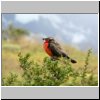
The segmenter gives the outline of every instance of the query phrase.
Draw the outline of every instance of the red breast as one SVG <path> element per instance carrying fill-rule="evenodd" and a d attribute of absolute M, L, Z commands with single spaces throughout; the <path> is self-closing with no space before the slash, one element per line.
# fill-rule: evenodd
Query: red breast
<path fill-rule="evenodd" d="M 52 52 L 51 51 L 48 47 L 49 44 L 48 41 L 45 41 L 43 45 L 44 49 L 49 56 L 52 56 Z"/>

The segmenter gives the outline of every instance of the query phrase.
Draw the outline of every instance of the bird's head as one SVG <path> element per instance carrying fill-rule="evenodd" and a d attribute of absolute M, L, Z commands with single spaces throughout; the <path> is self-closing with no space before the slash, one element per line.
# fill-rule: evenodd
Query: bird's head
<path fill-rule="evenodd" d="M 47 37 L 49 38 L 44 38 L 42 39 L 46 42 L 50 42 L 55 40 L 51 37 Z"/>

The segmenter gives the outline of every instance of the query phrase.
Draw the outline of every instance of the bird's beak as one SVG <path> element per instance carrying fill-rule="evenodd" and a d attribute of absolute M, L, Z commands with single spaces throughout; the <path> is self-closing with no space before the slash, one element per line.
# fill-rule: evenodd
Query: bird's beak
<path fill-rule="evenodd" d="M 42 40 L 46 40 L 46 38 L 42 38 Z"/>
<path fill-rule="evenodd" d="M 42 38 L 42 40 L 45 40 L 45 38 Z"/>

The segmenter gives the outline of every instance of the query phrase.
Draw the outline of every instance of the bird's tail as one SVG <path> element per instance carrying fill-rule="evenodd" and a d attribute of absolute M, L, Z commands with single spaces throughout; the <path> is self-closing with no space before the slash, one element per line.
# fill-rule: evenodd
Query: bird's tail
<path fill-rule="evenodd" d="M 72 63 L 77 63 L 77 61 L 71 58 L 66 54 L 63 52 L 62 53 L 63 57 L 67 57 L 66 58 L 71 60 Z"/>
<path fill-rule="evenodd" d="M 77 63 L 77 61 L 67 56 L 66 55 L 67 59 L 70 59 L 71 63 Z"/>
<path fill-rule="evenodd" d="M 71 59 L 72 64 L 73 63 L 77 63 L 77 61 L 73 59 Z"/>

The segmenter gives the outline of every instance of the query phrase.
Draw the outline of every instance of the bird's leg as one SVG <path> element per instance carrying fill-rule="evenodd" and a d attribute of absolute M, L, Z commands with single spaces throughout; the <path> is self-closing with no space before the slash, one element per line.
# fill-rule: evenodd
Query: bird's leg
<path fill-rule="evenodd" d="M 53 61 L 58 60 L 58 58 L 54 56 L 52 56 L 51 59 Z"/>
<path fill-rule="evenodd" d="M 51 59 L 52 61 L 56 61 L 55 60 L 52 56 Z"/>

